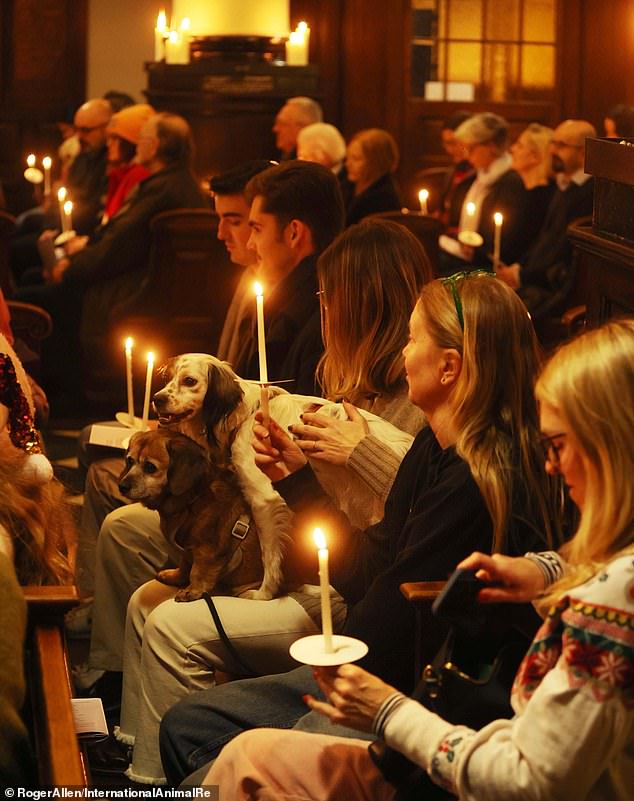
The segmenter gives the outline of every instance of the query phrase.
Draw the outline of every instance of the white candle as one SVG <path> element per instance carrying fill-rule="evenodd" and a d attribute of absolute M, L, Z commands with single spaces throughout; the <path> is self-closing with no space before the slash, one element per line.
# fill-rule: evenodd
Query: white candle
<path fill-rule="evenodd" d="M 495 270 L 500 262 L 501 240 L 501 236 L 503 220 L 503 215 L 497 211 L 494 215 L 495 232 L 494 235 L 494 245 L 493 264 Z"/>
<path fill-rule="evenodd" d="M 27 181 L 33 184 L 38 184 L 42 182 L 44 176 L 39 169 L 35 168 L 36 158 L 35 154 L 29 154 L 26 160 L 27 164 L 27 168 L 24 172 L 24 176 Z"/>
<path fill-rule="evenodd" d="M 264 307 L 263 290 L 262 285 L 258 282 L 254 282 L 254 289 L 256 296 L 257 327 L 258 343 L 259 366 L 261 389 L 261 409 L 263 416 L 263 424 L 268 425 L 269 417 L 268 378 L 264 321 Z"/>
<path fill-rule="evenodd" d="M 130 425 L 134 425 L 134 412 L 133 389 L 132 362 L 132 353 L 133 339 L 129 336 L 125 341 L 126 374 L 127 396 L 128 415 L 130 419 Z"/>
<path fill-rule="evenodd" d="M 164 40 L 166 35 L 167 27 L 166 15 L 164 10 L 161 10 L 158 15 L 154 35 L 154 60 L 158 62 L 163 60 L 165 55 L 164 50 Z"/>
<path fill-rule="evenodd" d="M 418 194 L 421 212 L 424 216 L 428 214 L 428 210 L 427 203 L 429 195 L 429 191 L 426 189 L 421 189 Z"/>
<path fill-rule="evenodd" d="M 66 188 L 62 186 L 58 190 L 57 195 L 58 199 L 60 220 L 61 227 L 62 233 L 66 231 L 65 225 L 64 204 L 66 199 L 67 193 Z"/>
<path fill-rule="evenodd" d="M 45 156 L 42 160 L 42 164 L 44 168 L 44 194 L 47 198 L 50 194 L 51 188 L 51 172 L 52 160 L 49 156 Z"/>
<path fill-rule="evenodd" d="M 166 64 L 175 64 L 179 63 L 180 49 L 180 34 L 176 31 L 171 31 L 165 41 L 165 60 Z"/>
<path fill-rule="evenodd" d="M 154 360 L 154 355 L 152 352 L 148 352 L 147 357 L 147 367 L 145 389 L 142 418 L 142 430 L 147 430 L 148 428 L 149 411 L 151 392 L 152 379 Z"/>
<path fill-rule="evenodd" d="M 72 231 L 72 215 L 73 205 L 72 201 L 68 200 L 63 203 L 63 216 L 64 220 L 63 225 L 63 231 Z"/>
<path fill-rule="evenodd" d="M 314 540 L 318 551 L 321 605 L 322 631 L 324 639 L 324 653 L 333 653 L 333 638 L 332 621 L 330 597 L 330 590 L 327 543 L 323 531 L 319 528 L 315 528 L 313 534 Z"/>
<path fill-rule="evenodd" d="M 306 22 L 300 22 L 295 31 L 291 32 L 286 43 L 286 64 L 294 66 L 306 66 L 309 62 L 309 45 L 310 29 Z"/>
<path fill-rule="evenodd" d="M 32 168 L 34 167 L 36 162 L 36 158 L 35 154 L 29 154 L 27 157 L 26 161 L 27 163 L 27 167 Z"/>
<path fill-rule="evenodd" d="M 189 41 L 191 26 L 191 21 L 189 17 L 184 17 L 181 22 L 180 27 L 180 40 L 179 63 L 184 64 L 189 64 Z"/>
<path fill-rule="evenodd" d="M 469 202 L 466 204 L 467 222 L 465 230 L 475 230 L 475 222 L 476 204 L 473 202 Z"/>

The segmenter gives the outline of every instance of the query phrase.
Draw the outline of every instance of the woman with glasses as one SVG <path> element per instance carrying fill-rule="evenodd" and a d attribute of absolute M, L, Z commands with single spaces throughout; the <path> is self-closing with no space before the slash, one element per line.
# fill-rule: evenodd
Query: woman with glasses
<path fill-rule="evenodd" d="M 479 731 L 450 724 L 360 668 L 348 664 L 338 669 L 337 676 L 317 669 L 318 683 L 329 700 L 307 702 L 334 722 L 373 732 L 428 772 L 434 782 L 464 801 L 530 799 L 611 800 L 634 798 L 634 731 L 632 711 L 634 704 L 634 374 L 634 320 L 612 322 L 566 345 L 551 359 L 539 379 L 536 390 L 547 451 L 546 470 L 561 474 L 582 514 L 576 534 L 561 550 L 567 563 L 554 584 L 553 561 L 474 554 L 462 565 L 479 571 L 480 577 L 503 586 L 480 591 L 482 600 L 517 600 L 537 597 L 546 617 L 516 676 L 512 697 L 516 716 L 511 720 L 498 720 Z M 396 792 L 373 765 L 364 742 L 292 732 L 271 737 L 269 732 L 254 732 L 239 738 L 221 756 L 206 779 L 237 799 L 257 798 L 260 787 L 267 786 L 266 799 L 395 799 Z"/>
<path fill-rule="evenodd" d="M 296 539 L 289 558 L 304 565 L 303 580 L 315 580 L 316 556 L 303 541 L 303 532 L 319 522 L 329 534 L 331 582 L 348 604 L 344 633 L 367 642 L 370 651 L 361 664 L 406 693 L 413 689 L 416 621 L 415 611 L 399 592 L 403 582 L 445 579 L 473 549 L 517 555 L 536 550 L 559 538 L 551 484 L 543 472 L 536 406 L 532 391 L 539 364 L 538 348 L 531 322 L 516 294 L 488 272 L 461 274 L 425 285 L 411 317 L 409 341 L 403 352 L 410 399 L 425 415 L 429 425 L 417 435 L 399 470 L 386 503 L 384 520 L 364 532 L 352 531 L 340 517 L 325 514 L 321 494 L 301 449 L 277 426 L 255 428 L 256 461 L 295 512 Z M 307 711 L 301 695 L 318 692 L 309 667 L 282 675 L 237 682 L 193 695 L 168 712 L 163 721 L 161 743 L 167 779 L 178 784 L 186 774 L 218 754 L 223 745 L 242 730 L 261 725 L 292 727 Z M 430 660 L 448 631 L 428 613 L 423 613 L 423 660 Z"/>

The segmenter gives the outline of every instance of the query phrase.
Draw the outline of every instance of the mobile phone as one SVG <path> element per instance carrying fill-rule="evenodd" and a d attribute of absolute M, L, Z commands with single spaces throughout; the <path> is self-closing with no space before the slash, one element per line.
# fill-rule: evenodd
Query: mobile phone
<path fill-rule="evenodd" d="M 478 611 L 477 595 L 482 588 L 489 586 L 488 583 L 476 577 L 476 571 L 464 568 L 457 568 L 450 577 L 445 586 L 432 605 L 432 614 L 451 622 L 465 622 L 471 617 L 477 615 Z"/>

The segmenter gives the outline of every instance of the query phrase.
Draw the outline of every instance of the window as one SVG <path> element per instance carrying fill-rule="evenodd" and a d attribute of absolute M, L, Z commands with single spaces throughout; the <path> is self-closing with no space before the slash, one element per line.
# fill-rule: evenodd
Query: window
<path fill-rule="evenodd" d="M 414 97 L 423 97 L 429 100 L 483 101 L 552 100 L 555 85 L 556 29 L 557 0 L 412 0 L 411 92 Z"/>

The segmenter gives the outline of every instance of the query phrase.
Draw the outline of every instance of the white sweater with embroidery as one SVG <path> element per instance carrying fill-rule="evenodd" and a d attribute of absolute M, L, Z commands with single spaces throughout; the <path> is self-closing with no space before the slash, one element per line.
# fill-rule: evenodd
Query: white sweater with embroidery
<path fill-rule="evenodd" d="M 591 579 L 573 590 L 549 612 L 518 672 L 512 693 L 513 719 L 496 721 L 477 732 L 466 727 L 451 725 L 413 700 L 389 697 L 378 714 L 386 742 L 428 771 L 434 781 L 466 801 L 632 801 L 634 797 L 634 554 L 617 558 Z"/>

